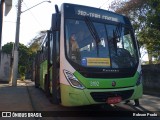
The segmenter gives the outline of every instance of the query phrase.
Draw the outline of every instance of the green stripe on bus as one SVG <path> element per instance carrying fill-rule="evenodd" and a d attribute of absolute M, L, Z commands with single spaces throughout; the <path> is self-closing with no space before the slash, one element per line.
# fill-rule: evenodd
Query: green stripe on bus
<path fill-rule="evenodd" d="M 112 88 L 110 89 L 116 88 L 131 87 L 136 85 L 136 82 L 138 78 L 139 74 L 137 71 L 136 73 L 133 77 L 125 78 L 87 78 L 83 77 L 80 73 L 76 71 L 74 74 L 77 79 L 87 88 L 102 88 L 100 89 L 108 88 Z M 116 83 L 116 85 L 114 86 L 112 86 L 112 82 L 115 81 Z"/>
<path fill-rule="evenodd" d="M 47 60 L 43 61 L 40 65 L 40 86 L 43 90 L 44 88 L 45 73 L 46 75 L 47 73 Z"/>

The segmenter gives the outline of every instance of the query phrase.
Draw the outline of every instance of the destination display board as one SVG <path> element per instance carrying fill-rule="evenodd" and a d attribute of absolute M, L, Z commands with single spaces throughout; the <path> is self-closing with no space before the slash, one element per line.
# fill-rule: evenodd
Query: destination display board
<path fill-rule="evenodd" d="M 82 17 L 81 18 L 85 16 L 87 16 L 94 19 L 104 20 L 105 22 L 105 20 L 108 21 L 118 22 L 126 24 L 130 24 L 129 19 L 126 17 L 122 15 L 109 11 L 97 8 L 89 7 L 87 6 L 77 5 L 65 3 L 63 5 L 64 17 L 67 18 L 75 18 L 80 17 L 78 18 Z"/>
<path fill-rule="evenodd" d="M 82 61 L 82 65 L 86 66 L 95 67 L 109 67 L 110 65 L 110 58 L 83 58 Z"/>

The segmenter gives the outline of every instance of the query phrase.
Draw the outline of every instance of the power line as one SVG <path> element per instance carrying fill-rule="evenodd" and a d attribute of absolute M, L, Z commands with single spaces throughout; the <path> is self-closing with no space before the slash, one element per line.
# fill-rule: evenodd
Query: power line
<path fill-rule="evenodd" d="M 16 23 L 16 21 L 5 21 L 3 22 L 12 23 Z"/>
<path fill-rule="evenodd" d="M 35 20 L 38 25 L 43 29 L 44 29 L 44 28 L 38 20 L 31 11 L 32 10 L 28 10 L 31 12 L 30 13 Z M 24 1 L 23 2 L 23 3 L 26 7 L 28 9 L 28 7 Z"/>
<path fill-rule="evenodd" d="M 107 0 L 109 1 L 105 1 L 103 4 L 102 3 L 100 7 L 99 5 L 100 10 L 104 5 L 108 5 L 107 4 L 109 5 L 104 7 L 107 7 L 108 11 L 110 9 L 108 8 L 111 3 L 111 0 Z"/>
<path fill-rule="evenodd" d="M 106 1 L 100 6 L 99 7 L 99 8 L 103 7 L 108 1 Z"/>

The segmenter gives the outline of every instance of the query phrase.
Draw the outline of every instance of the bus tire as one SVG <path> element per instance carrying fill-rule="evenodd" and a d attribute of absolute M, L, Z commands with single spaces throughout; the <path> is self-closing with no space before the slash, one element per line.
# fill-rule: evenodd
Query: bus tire
<path fill-rule="evenodd" d="M 60 95 L 60 82 L 59 82 L 59 72 L 57 73 L 57 78 L 56 79 L 57 79 L 57 82 L 55 83 L 54 87 L 52 86 L 52 88 L 53 90 L 52 90 L 52 102 L 53 104 L 60 104 L 61 103 L 61 97 L 60 97 L 61 95 Z M 59 70 L 58 70 L 59 71 Z"/>
<path fill-rule="evenodd" d="M 53 91 L 52 93 L 52 97 L 51 102 L 54 104 L 59 104 L 60 102 L 57 96 L 58 95 L 58 91 L 56 89 L 53 94 Z"/>
<path fill-rule="evenodd" d="M 45 81 L 44 85 L 45 91 L 46 96 L 49 97 L 50 95 L 49 85 L 48 74 L 45 74 Z"/>
<path fill-rule="evenodd" d="M 39 88 L 39 85 L 35 83 L 35 88 Z"/>
<path fill-rule="evenodd" d="M 36 77 L 34 82 L 35 84 L 35 88 L 39 88 L 40 85 L 37 80 L 38 80 Z"/>

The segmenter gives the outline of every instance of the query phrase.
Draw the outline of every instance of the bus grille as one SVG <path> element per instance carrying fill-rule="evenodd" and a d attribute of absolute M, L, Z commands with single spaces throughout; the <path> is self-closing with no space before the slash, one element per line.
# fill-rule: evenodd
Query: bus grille
<path fill-rule="evenodd" d="M 105 92 L 92 92 L 90 93 L 93 99 L 97 102 L 106 102 L 106 101 L 109 97 L 113 97 L 120 96 L 122 99 L 123 100 L 127 99 L 131 97 L 134 91 L 135 90 L 127 90 L 123 91 L 119 91 Z"/>

